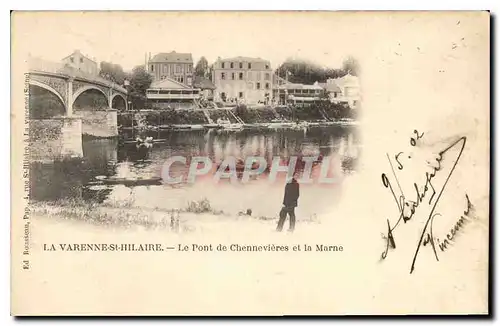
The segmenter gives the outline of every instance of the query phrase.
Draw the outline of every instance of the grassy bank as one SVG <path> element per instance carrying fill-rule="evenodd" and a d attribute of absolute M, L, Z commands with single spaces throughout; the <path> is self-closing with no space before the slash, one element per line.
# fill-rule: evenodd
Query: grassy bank
<path fill-rule="evenodd" d="M 307 107 L 293 106 L 269 107 L 270 106 L 257 107 L 248 107 L 241 105 L 231 109 L 207 109 L 207 113 L 212 121 L 215 122 L 219 119 L 229 120 L 233 123 L 237 122 L 234 115 L 240 118 L 245 123 L 251 124 L 258 123 L 269 123 L 276 119 L 290 121 L 329 121 L 338 120 L 344 118 L 355 118 L 354 111 L 344 104 L 326 103 L 321 103 Z M 118 125 L 125 127 L 137 126 L 137 119 L 141 119 L 149 126 L 207 124 L 209 121 L 202 110 L 179 110 L 170 109 L 166 110 L 154 110 L 140 111 L 140 113 L 122 113 L 118 115 Z"/>
<path fill-rule="evenodd" d="M 249 215 L 244 212 L 230 214 L 221 210 L 214 208 L 206 198 L 198 201 L 191 201 L 183 208 L 170 210 L 155 208 L 136 207 L 132 201 L 108 202 L 99 204 L 86 202 L 82 200 L 62 200 L 47 202 L 36 201 L 30 204 L 31 215 L 38 217 L 83 222 L 95 225 L 127 228 L 140 227 L 146 229 L 170 230 L 176 232 L 190 232 L 202 229 L 204 224 L 218 222 L 240 222 L 244 220 L 250 222 L 264 222 L 275 223 L 278 216 L 259 216 Z M 316 222 L 315 216 L 301 222 Z"/>

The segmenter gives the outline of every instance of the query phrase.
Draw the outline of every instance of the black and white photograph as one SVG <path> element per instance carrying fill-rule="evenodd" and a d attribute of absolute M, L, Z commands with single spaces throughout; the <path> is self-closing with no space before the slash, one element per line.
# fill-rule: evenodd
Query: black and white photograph
<path fill-rule="evenodd" d="M 12 163 L 13 196 L 12 227 L 12 315 L 61 315 L 206 316 L 213 315 L 345 315 L 488 314 L 489 161 L 490 95 L 489 62 L 490 18 L 488 12 L 277 12 L 214 12 L 29 11 L 12 13 Z"/>

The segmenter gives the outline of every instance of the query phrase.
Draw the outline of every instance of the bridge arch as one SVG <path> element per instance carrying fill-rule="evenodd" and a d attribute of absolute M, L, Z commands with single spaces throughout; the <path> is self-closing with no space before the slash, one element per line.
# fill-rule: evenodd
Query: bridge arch
<path fill-rule="evenodd" d="M 125 97 L 124 95 L 120 93 L 116 93 L 114 94 L 113 94 L 110 100 L 111 102 L 111 107 L 113 106 L 113 102 L 115 98 L 116 97 L 118 96 L 122 98 L 123 100 L 124 105 L 124 109 L 127 110 L 128 106 L 126 95 Z"/>
<path fill-rule="evenodd" d="M 109 106 L 109 99 L 107 94 L 99 88 L 95 86 L 91 85 L 87 85 L 85 86 L 80 88 L 73 94 L 72 99 L 71 107 L 73 108 L 73 106 L 79 96 L 85 92 L 89 90 L 96 90 L 100 92 L 105 98 Z"/>
<path fill-rule="evenodd" d="M 66 103 L 62 96 L 53 88 L 46 84 L 33 80 L 30 79 L 29 82 L 30 85 L 36 86 L 44 89 L 52 93 L 57 96 L 64 108 L 65 107 L 66 109 Z"/>

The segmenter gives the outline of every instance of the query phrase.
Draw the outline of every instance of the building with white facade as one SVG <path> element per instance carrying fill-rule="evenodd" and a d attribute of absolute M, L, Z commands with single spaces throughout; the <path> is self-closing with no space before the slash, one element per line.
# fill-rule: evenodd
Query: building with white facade
<path fill-rule="evenodd" d="M 146 92 L 146 96 L 153 109 L 166 109 L 170 108 L 177 109 L 189 109 L 196 108 L 201 95 L 201 89 L 192 87 L 167 77 L 162 80 L 153 82 Z"/>
<path fill-rule="evenodd" d="M 260 103 L 267 104 L 271 102 L 273 91 L 273 73 L 269 61 L 260 58 L 240 57 L 222 59 L 220 58 L 214 63 L 212 73 L 212 81 L 216 88 L 214 94 L 214 100 L 228 104 L 237 104 L 241 103 L 248 104 L 256 104 Z"/>
<path fill-rule="evenodd" d="M 325 89 L 317 84 L 311 85 L 295 83 L 285 83 L 278 86 L 277 85 L 274 94 L 274 98 L 276 103 L 280 105 L 287 105 L 308 106 L 312 104 L 316 103 L 321 100 L 322 95 Z"/>
<path fill-rule="evenodd" d="M 66 65 L 84 73 L 90 75 L 95 76 L 99 75 L 99 68 L 97 62 L 81 53 L 79 50 L 75 50 L 73 53 L 67 56 L 61 60 Z"/>
<path fill-rule="evenodd" d="M 178 53 L 173 51 L 166 53 L 159 53 L 148 59 L 146 66 L 147 72 L 152 76 L 154 81 L 160 81 L 168 78 L 192 87 L 193 79 L 193 61 L 191 53 Z"/>
<path fill-rule="evenodd" d="M 360 96 L 360 90 L 359 77 L 348 74 L 340 78 L 332 79 L 328 79 L 325 84 L 321 84 L 326 90 L 329 94 L 331 102 L 336 103 L 347 103 L 352 108 L 356 108 L 359 106 Z"/>

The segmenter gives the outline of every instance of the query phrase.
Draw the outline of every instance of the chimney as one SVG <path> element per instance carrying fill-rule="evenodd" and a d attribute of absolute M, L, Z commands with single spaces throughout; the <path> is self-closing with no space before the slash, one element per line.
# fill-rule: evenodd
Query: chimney
<path fill-rule="evenodd" d="M 149 52 L 149 59 L 148 59 L 150 62 L 151 58 L 151 52 Z"/>

